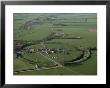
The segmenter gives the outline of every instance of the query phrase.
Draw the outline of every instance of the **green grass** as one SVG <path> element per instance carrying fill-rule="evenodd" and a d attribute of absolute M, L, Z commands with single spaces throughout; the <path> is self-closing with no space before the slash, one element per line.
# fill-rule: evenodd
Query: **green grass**
<path fill-rule="evenodd" d="M 14 14 L 14 36 L 14 40 L 21 40 L 34 41 L 41 40 L 48 36 L 51 32 L 58 32 L 58 30 L 60 30 L 66 34 L 71 35 L 78 36 L 82 38 L 83 39 L 54 39 L 50 41 L 48 41 L 49 43 L 56 42 L 60 44 L 54 44 L 56 43 L 50 44 L 45 44 L 46 47 L 51 48 L 66 48 L 72 50 L 69 55 L 67 55 L 63 53 L 49 54 L 49 57 L 47 54 L 43 53 L 46 57 L 50 58 L 58 62 L 67 61 L 75 58 L 80 55 L 80 51 L 78 51 L 74 48 L 81 46 L 86 48 L 91 47 L 97 47 L 97 18 L 96 14 L 56 14 L 57 15 L 53 14 L 19 14 L 15 13 L 17 14 Z M 96 75 L 97 73 L 97 53 L 93 52 L 92 51 L 92 55 L 90 59 L 83 63 L 76 65 L 72 65 L 64 67 L 57 68 L 45 70 L 41 70 L 37 71 L 36 70 L 29 72 L 18 73 L 14 75 Z M 14 71 L 25 69 L 31 69 L 31 68 L 35 69 L 35 65 L 30 63 L 24 59 L 23 58 L 29 59 L 29 60 L 34 61 L 37 63 L 35 64 L 39 64 L 42 66 L 48 66 L 48 64 L 54 64 L 53 62 L 47 59 L 38 53 L 24 53 L 22 58 L 16 59 L 16 57 L 15 56 L 13 64 L 14 63 L 13 67 Z M 32 26 L 31 30 L 20 30 L 19 28 L 28 21 L 38 18 L 44 23 L 40 25 L 39 24 L 33 25 Z M 40 44 L 35 43 L 37 44 L 29 46 L 28 47 L 37 49 L 38 48 L 43 48 L 44 46 L 39 43 Z M 50 15 L 54 15 L 57 16 L 57 19 L 51 22 L 45 18 L 50 17 Z M 61 23 L 66 24 L 66 26 L 54 26 L 51 24 L 59 24 Z M 86 23 L 85 18 L 87 18 L 88 19 Z M 15 20 L 17 19 L 23 19 L 21 20 Z M 53 31 L 51 30 L 52 28 L 50 27 L 53 27 Z M 53 58 L 53 57 L 57 57 L 58 58 Z"/>
<path fill-rule="evenodd" d="M 67 70 L 66 68 L 56 68 L 52 69 L 46 70 L 48 69 L 44 70 L 36 71 L 26 72 L 16 74 L 18 75 L 31 75 L 29 74 L 33 75 L 37 75 L 35 74 L 40 75 L 78 75 L 78 73 L 74 71 Z"/>
<path fill-rule="evenodd" d="M 87 61 L 85 62 L 80 65 L 74 66 L 75 65 L 71 66 L 73 65 L 69 66 L 67 67 L 78 72 L 82 74 L 82 75 L 86 75 L 84 74 L 89 75 L 96 75 L 97 73 L 97 66 L 96 53 L 93 53 L 91 58 Z"/>
<path fill-rule="evenodd" d="M 35 68 L 35 67 L 27 62 L 21 58 L 19 59 L 14 59 L 14 66 L 13 66 L 15 71 L 18 71 L 24 69 L 28 69 Z"/>

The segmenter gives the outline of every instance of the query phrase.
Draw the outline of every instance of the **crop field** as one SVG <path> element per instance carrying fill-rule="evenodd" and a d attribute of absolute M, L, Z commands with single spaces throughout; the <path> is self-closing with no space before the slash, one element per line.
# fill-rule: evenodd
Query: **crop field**
<path fill-rule="evenodd" d="M 13 16 L 13 28 L 14 42 L 13 46 L 14 46 L 13 70 L 13 74 L 16 75 L 97 75 L 97 14 L 95 13 L 14 13 Z"/>

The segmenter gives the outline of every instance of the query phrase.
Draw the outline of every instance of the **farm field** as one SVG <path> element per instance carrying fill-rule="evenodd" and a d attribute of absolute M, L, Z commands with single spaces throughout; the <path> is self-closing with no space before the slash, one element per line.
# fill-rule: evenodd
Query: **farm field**
<path fill-rule="evenodd" d="M 97 14 L 93 13 L 14 13 L 13 17 L 14 43 L 14 48 L 13 69 L 13 74 L 16 75 L 97 75 Z"/>

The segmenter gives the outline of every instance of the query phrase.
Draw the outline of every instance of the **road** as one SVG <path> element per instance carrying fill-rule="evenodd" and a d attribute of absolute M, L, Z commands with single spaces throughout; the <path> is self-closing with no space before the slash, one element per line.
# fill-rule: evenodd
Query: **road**
<path fill-rule="evenodd" d="M 58 62 L 50 58 L 50 56 L 47 51 L 46 52 L 47 56 L 43 55 L 42 53 L 38 52 L 40 54 L 44 57 L 53 62 L 56 64 L 58 64 L 58 67 L 62 67 L 69 71 L 71 71 L 73 73 L 80 75 L 81 73 L 71 70 L 71 69 L 64 66 Z M 47 48 L 46 47 L 43 41 L 41 44 L 45 49 Z M 57 58 L 59 57 L 54 57 Z"/>

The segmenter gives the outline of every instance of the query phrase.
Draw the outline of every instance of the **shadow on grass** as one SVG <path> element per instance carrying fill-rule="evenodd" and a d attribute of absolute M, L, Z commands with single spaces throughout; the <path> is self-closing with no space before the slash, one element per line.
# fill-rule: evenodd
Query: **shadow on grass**
<path fill-rule="evenodd" d="M 73 63 L 75 64 L 72 63 L 64 66 L 73 66 L 74 67 L 79 66 L 84 64 L 82 63 Z"/>

